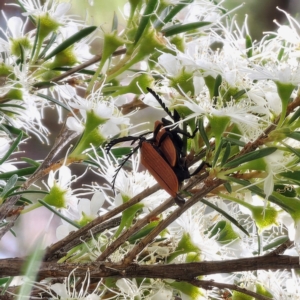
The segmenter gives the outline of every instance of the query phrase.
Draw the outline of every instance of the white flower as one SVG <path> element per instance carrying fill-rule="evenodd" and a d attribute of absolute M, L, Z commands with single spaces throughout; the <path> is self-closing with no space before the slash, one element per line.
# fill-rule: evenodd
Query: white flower
<path fill-rule="evenodd" d="M 76 116 L 68 118 L 67 124 L 70 129 L 74 131 L 82 132 L 87 119 L 87 113 L 93 112 L 99 119 L 102 125 L 99 126 L 99 131 L 102 136 L 106 137 L 118 135 L 121 131 L 120 126 L 129 125 L 129 117 L 123 117 L 115 105 L 113 99 L 110 101 L 105 100 L 101 95 L 101 91 L 98 91 L 89 95 L 88 99 L 81 98 L 81 97 L 75 94 L 75 90 L 73 96 L 71 102 L 67 104 L 74 108 L 79 109 L 82 119 L 80 119 Z"/>
<path fill-rule="evenodd" d="M 91 200 L 84 198 L 79 199 L 78 204 L 78 214 L 80 218 L 80 219 L 76 220 L 79 224 L 83 226 L 97 217 L 99 209 L 103 206 L 105 199 L 103 195 L 103 193 L 97 192 L 95 192 Z M 77 230 L 77 228 L 63 220 L 62 221 L 63 224 L 57 227 L 56 232 L 56 236 L 59 240 L 64 238 L 65 237 L 72 231 Z"/>
<path fill-rule="evenodd" d="M 26 16 L 31 15 L 38 16 L 48 13 L 51 17 L 51 18 L 61 23 L 67 19 L 66 14 L 69 10 L 71 8 L 71 4 L 69 3 L 59 3 L 58 1 L 48 0 L 42 2 L 38 0 L 19 0 L 20 3 L 24 8 L 26 12 L 22 14 Z"/>
<path fill-rule="evenodd" d="M 101 280 L 96 287 L 93 291 L 89 291 L 90 283 L 90 275 L 89 270 L 88 270 L 79 290 L 78 290 L 73 287 L 73 283 L 74 283 L 76 279 L 75 274 L 76 270 L 75 268 L 65 280 L 65 283 L 58 283 L 52 284 L 49 288 L 49 293 L 53 299 L 69 300 L 70 299 L 93 300 L 97 300 L 101 298 L 101 293 L 98 288 L 101 284 Z M 51 290 L 55 292 L 55 294 L 52 293 Z"/>
<path fill-rule="evenodd" d="M 47 183 L 50 191 L 49 197 L 50 202 L 48 204 L 52 205 L 60 210 L 64 214 L 70 218 L 74 220 L 74 219 L 78 219 L 78 198 L 74 195 L 72 190 L 70 186 L 72 182 L 77 179 L 71 175 L 71 170 L 64 165 L 54 172 L 51 170 L 49 174 Z M 57 198 L 59 197 L 53 198 L 56 193 L 52 196 L 51 191 L 52 189 L 60 191 L 61 198 Z M 58 178 L 56 178 L 57 172 L 58 174 Z"/>

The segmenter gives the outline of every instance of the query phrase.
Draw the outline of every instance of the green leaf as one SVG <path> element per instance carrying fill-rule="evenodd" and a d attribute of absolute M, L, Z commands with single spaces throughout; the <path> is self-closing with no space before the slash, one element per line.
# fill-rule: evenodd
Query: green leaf
<path fill-rule="evenodd" d="M 275 147 L 268 147 L 270 148 L 265 148 L 254 151 L 241 156 L 227 163 L 222 167 L 226 168 L 230 168 L 235 167 L 241 164 L 267 156 L 275 152 L 278 149 Z"/>
<path fill-rule="evenodd" d="M 10 156 L 13 152 L 18 146 L 23 136 L 23 132 L 20 132 L 20 133 L 13 143 L 12 144 L 9 149 L 3 157 L 2 157 L 0 161 L 0 165 L 2 165 Z"/>
<path fill-rule="evenodd" d="M 250 35 L 246 35 L 246 43 L 247 57 L 250 58 L 252 57 L 253 50 L 252 47 L 252 39 Z"/>
<path fill-rule="evenodd" d="M 29 168 L 25 168 L 12 171 L 3 173 L 0 173 L 0 179 L 6 180 L 7 179 L 8 179 L 15 174 L 19 177 L 30 175 L 34 173 L 36 171 L 37 167 L 27 167 Z"/>
<path fill-rule="evenodd" d="M 3 190 L 0 195 L 0 198 L 5 198 L 6 195 L 10 193 L 9 192 L 15 185 L 18 180 L 18 176 L 15 174 L 11 177 L 10 177 L 3 189 Z"/>
<path fill-rule="evenodd" d="M 227 179 L 231 181 L 241 185 L 247 187 L 247 189 L 254 193 L 262 198 L 265 198 L 266 196 L 263 190 L 261 189 L 257 186 L 253 185 L 248 181 L 232 177 L 227 177 Z M 285 204 L 282 200 L 277 197 L 273 195 L 270 195 L 268 199 L 271 202 L 277 205 L 289 213 L 293 210 L 290 206 Z"/>
<path fill-rule="evenodd" d="M 186 1 L 181 1 L 180 4 L 178 4 L 173 7 L 171 5 L 165 8 L 159 16 L 155 21 L 154 24 L 154 28 L 159 28 L 161 27 L 172 20 L 174 16 L 175 16 L 185 7 L 189 4 L 193 2 L 193 0 L 184 0 Z"/>
<path fill-rule="evenodd" d="M 4 126 L 2 127 L 5 127 L 11 134 L 8 135 L 14 134 L 17 135 L 19 135 L 22 131 L 23 135 L 27 136 L 27 134 L 25 133 L 20 129 L 10 125 L 4 124 L 0 124 Z"/>
<path fill-rule="evenodd" d="M 248 236 L 249 236 L 249 234 L 247 230 L 240 224 L 239 224 L 237 220 L 236 220 L 230 215 L 226 212 L 217 206 L 204 199 L 202 199 L 201 202 L 202 202 L 208 206 L 212 208 L 218 212 L 232 223 L 236 226 Z"/>
<path fill-rule="evenodd" d="M 231 145 L 228 141 L 228 143 L 226 143 L 226 147 L 222 158 L 221 165 L 222 167 L 225 164 L 228 159 L 230 155 L 231 149 Z"/>
<path fill-rule="evenodd" d="M 160 28 L 164 26 L 162 25 L 166 24 L 164 22 L 164 20 L 168 15 L 172 9 L 172 7 L 171 6 L 167 6 L 167 7 L 163 9 L 158 18 L 154 20 L 153 25 L 154 28 L 158 30 Z"/>
<path fill-rule="evenodd" d="M 1 291 L 0 295 L 4 295 L 6 292 L 11 283 L 14 278 L 13 276 L 11 277 L 0 278 L 0 286 L 5 285 L 2 289 L 1 287 Z"/>
<path fill-rule="evenodd" d="M 198 122 L 198 126 L 200 134 L 206 146 L 207 150 L 210 150 L 210 143 L 204 127 L 203 120 L 203 118 L 199 118 Z"/>
<path fill-rule="evenodd" d="M 167 37 L 177 34 L 193 30 L 206 26 L 211 24 L 211 22 L 191 22 L 193 23 L 183 24 L 185 25 L 179 24 L 178 24 L 162 29 L 162 33 Z"/>
<path fill-rule="evenodd" d="M 24 6 L 23 7 L 22 1 L 17 0 L 18 6 L 20 6 L 20 7 L 24 12 L 28 12 L 27 11 Z M 34 18 L 29 14 L 28 17 L 35 26 L 36 24 L 36 22 Z"/>
<path fill-rule="evenodd" d="M 289 179 L 291 179 L 295 181 L 300 183 L 300 170 L 296 170 L 294 171 L 290 171 L 279 173 L 279 175 Z"/>
<path fill-rule="evenodd" d="M 240 147 L 244 147 L 246 144 L 246 143 L 240 140 L 235 139 L 227 136 L 228 137 L 223 137 L 223 140 L 226 141 L 230 142 L 231 144 L 236 145 Z"/>
<path fill-rule="evenodd" d="M 32 201 L 24 197 L 20 197 L 16 203 L 16 206 L 21 206 L 30 204 L 34 203 Z"/>
<path fill-rule="evenodd" d="M 40 165 L 40 163 L 39 163 L 35 160 L 25 157 L 21 157 L 21 160 L 24 161 L 33 166 L 39 167 Z"/>
<path fill-rule="evenodd" d="M 294 148 L 293 148 L 287 144 L 283 142 L 281 142 L 284 146 L 285 144 L 286 149 L 287 148 L 293 153 L 297 156 L 300 157 L 300 151 Z"/>
<path fill-rule="evenodd" d="M 263 247 L 263 251 L 266 251 L 276 247 L 276 248 L 282 244 L 289 240 L 288 236 L 281 236 L 277 238 L 276 238 L 270 243 L 266 245 Z M 254 251 L 253 254 L 256 255 L 259 253 L 256 251 Z"/>
<path fill-rule="evenodd" d="M 216 101 L 218 100 L 215 98 L 219 96 L 219 87 L 221 86 L 222 82 L 222 76 L 219 74 L 218 74 L 215 81 L 214 90 L 213 97 L 215 97 L 214 101 L 214 105 L 216 105 Z"/>
<path fill-rule="evenodd" d="M 27 194 L 49 194 L 49 192 L 48 191 L 36 190 L 27 190 L 25 191 L 18 191 L 11 194 L 9 195 L 12 196 L 17 195 L 22 194 L 20 195 Z"/>
<path fill-rule="evenodd" d="M 149 0 L 146 7 L 137 29 L 136 34 L 134 40 L 134 44 L 138 44 L 137 43 L 140 39 L 143 33 L 148 25 L 151 15 L 155 10 L 157 6 L 158 0 Z"/>
<path fill-rule="evenodd" d="M 36 95 L 40 97 L 50 101 L 51 102 L 55 103 L 56 105 L 60 106 L 68 111 L 71 111 L 69 107 L 68 107 L 63 103 L 55 99 L 50 96 L 39 93 L 36 93 Z"/>
<path fill-rule="evenodd" d="M 60 217 L 60 218 L 64 220 L 73 226 L 79 229 L 80 227 L 81 229 L 81 226 L 72 220 L 68 218 L 55 209 L 51 206 L 42 200 L 38 200 L 39 204 L 40 203 L 47 208 L 56 215 Z"/>
<path fill-rule="evenodd" d="M 291 124 L 299 118 L 300 114 L 300 109 L 299 107 L 295 113 L 294 113 L 290 119 L 289 118 L 288 124 Z"/>
<path fill-rule="evenodd" d="M 159 221 L 153 221 L 145 226 L 135 234 L 131 236 L 128 240 L 130 243 L 134 243 L 138 240 L 142 238 L 152 231 L 153 229 L 157 227 L 157 225 L 161 222 Z"/>
<path fill-rule="evenodd" d="M 23 46 L 19 43 L 20 53 L 20 57 L 17 63 L 18 64 L 20 63 L 21 64 L 20 68 L 21 72 L 23 68 L 22 65 L 24 64 L 25 60 L 25 51 Z"/>
<path fill-rule="evenodd" d="M 35 36 L 35 41 L 34 39 L 33 47 L 31 53 L 31 58 L 29 59 L 33 59 L 37 46 L 38 42 L 38 39 L 40 35 L 39 36 L 40 28 L 40 18 L 38 18 L 38 22 L 36 31 Z"/>
<path fill-rule="evenodd" d="M 238 99 L 248 91 L 246 90 L 250 90 L 248 89 L 243 89 L 239 91 L 233 95 L 232 94 L 232 99 L 236 99 L 234 100 Z"/>
<path fill-rule="evenodd" d="M 65 41 L 60 44 L 49 54 L 44 58 L 45 61 L 50 59 L 52 57 L 61 52 L 70 46 L 74 44 L 86 36 L 90 34 L 94 31 L 96 30 L 97 26 L 91 26 L 81 30 L 65 40 Z"/>
<path fill-rule="evenodd" d="M 33 287 L 35 279 L 37 276 L 43 257 L 45 250 L 46 249 L 42 250 L 42 238 L 39 239 L 39 240 L 33 248 L 34 250 L 30 255 L 26 257 L 26 261 L 22 267 L 22 273 L 24 277 L 24 281 L 25 281 L 21 286 L 19 291 L 18 292 L 18 296 L 14 299 L 19 300 L 28 299 L 30 298 L 31 290 Z"/>
<path fill-rule="evenodd" d="M 298 131 L 294 131 L 296 132 L 292 132 L 287 135 L 287 137 L 300 141 L 300 132 Z"/>
<path fill-rule="evenodd" d="M 280 49 L 277 57 L 278 61 L 282 61 L 281 60 L 284 54 L 286 43 L 285 45 L 285 41 L 282 41 L 282 47 Z"/>
<path fill-rule="evenodd" d="M 224 185 L 224 186 L 228 192 L 230 195 L 232 191 L 232 189 L 231 184 L 229 182 L 225 182 Z"/>
<path fill-rule="evenodd" d="M 57 37 L 57 33 L 55 32 L 53 32 L 50 38 L 50 39 L 46 45 L 41 53 L 40 53 L 38 58 L 41 59 L 45 56 L 47 52 L 51 47 L 55 41 Z M 38 36 L 38 33 L 35 34 Z"/>
<path fill-rule="evenodd" d="M 182 0 L 184 1 L 180 1 L 178 5 L 174 6 L 174 7 L 164 19 L 163 22 L 165 24 L 172 20 L 174 16 L 178 14 L 181 10 L 189 4 L 190 4 L 195 0 Z"/>
<path fill-rule="evenodd" d="M 113 20 L 112 25 L 111 32 L 112 32 L 118 29 L 118 17 L 116 13 L 114 12 Z"/>
<path fill-rule="evenodd" d="M 223 147 L 224 141 L 222 138 L 221 141 L 218 147 L 215 152 L 214 157 L 212 164 L 212 166 L 213 168 L 216 164 L 218 160 L 220 154 Z"/>
<path fill-rule="evenodd" d="M 6 104 L 2 103 L 1 105 L 0 103 L 0 107 L 5 109 L 2 110 L 8 111 L 4 108 L 7 107 L 12 107 L 21 109 L 26 110 L 26 108 L 20 105 L 12 104 Z M 13 110 L 12 112 L 16 114 L 15 110 L 14 112 Z"/>

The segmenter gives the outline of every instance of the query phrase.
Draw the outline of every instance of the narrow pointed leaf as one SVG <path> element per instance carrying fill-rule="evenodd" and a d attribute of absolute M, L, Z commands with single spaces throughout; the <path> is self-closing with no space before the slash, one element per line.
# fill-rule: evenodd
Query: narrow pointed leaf
<path fill-rule="evenodd" d="M 65 40 L 65 41 L 60 44 L 49 54 L 44 58 L 45 61 L 50 59 L 52 57 L 61 52 L 72 45 L 73 45 L 80 40 L 93 32 L 97 27 L 95 26 L 91 26 L 81 30 Z"/>
<path fill-rule="evenodd" d="M 134 42 L 136 44 L 138 42 L 147 26 L 149 22 L 151 15 L 154 11 L 157 5 L 158 1 L 159 0 L 149 0 L 146 7 L 140 22 L 135 35 Z"/>
<path fill-rule="evenodd" d="M 246 144 L 246 143 L 240 140 L 235 139 L 230 137 L 223 137 L 224 141 L 227 141 L 234 145 L 236 145 L 240 147 L 244 147 Z"/>
<path fill-rule="evenodd" d="M 156 29 L 158 29 L 164 26 L 165 24 L 164 20 L 169 14 L 172 9 L 172 7 L 171 6 L 167 6 L 160 14 L 158 18 L 153 22 L 153 27 Z"/>
<path fill-rule="evenodd" d="M 40 93 L 35 94 L 40 97 L 50 101 L 62 107 L 68 111 L 70 111 L 70 108 L 68 107 L 63 103 L 47 95 L 42 94 Z"/>
<path fill-rule="evenodd" d="M 1 287 L 1 290 L 0 295 L 4 295 L 6 292 L 11 283 L 14 278 L 12 275 L 12 277 L 8 277 L 2 278 L 0 280 L 0 286 L 6 285 L 3 287 Z"/>
<path fill-rule="evenodd" d="M 6 180 L 8 179 L 15 174 L 20 177 L 25 176 L 31 175 L 32 174 L 36 171 L 37 167 L 27 167 L 29 168 L 25 168 L 12 171 L 3 173 L 0 174 L 0 179 Z"/>
<path fill-rule="evenodd" d="M 244 89 L 239 91 L 231 97 L 234 99 L 238 99 L 239 98 L 247 92 L 247 89 Z"/>
<path fill-rule="evenodd" d="M 276 247 L 276 248 L 282 244 L 289 240 L 288 236 L 281 236 L 279 237 L 274 239 L 273 242 L 272 242 L 268 244 L 263 247 L 263 251 L 266 251 Z M 254 251 L 253 254 L 256 255 L 259 253 L 256 251 Z"/>
<path fill-rule="evenodd" d="M 118 29 L 118 17 L 116 13 L 114 12 L 113 20 L 112 25 L 112 29 L 111 30 L 112 32 Z"/>
<path fill-rule="evenodd" d="M 1 198 L 5 198 L 5 197 L 9 192 L 15 185 L 18 179 L 18 177 L 15 173 L 11 178 L 10 177 L 3 189 L 0 195 Z"/>
<path fill-rule="evenodd" d="M 57 37 L 57 33 L 55 32 L 53 32 L 51 36 L 49 41 L 48 42 L 45 46 L 43 50 L 39 55 L 39 59 L 41 59 L 45 56 L 47 52 L 51 47 L 55 41 Z"/>
<path fill-rule="evenodd" d="M 13 299 L 19 300 L 28 299 L 30 298 L 31 291 L 34 285 L 34 282 L 37 276 L 42 260 L 45 250 L 46 249 L 42 250 L 42 238 L 40 238 L 36 244 L 34 248 L 33 246 L 34 251 L 28 256 L 27 256 L 24 264 L 22 267 L 22 273 L 24 276 L 24 282 L 20 287 L 19 291 L 18 292 L 18 296 Z"/>
<path fill-rule="evenodd" d="M 290 119 L 289 118 L 288 124 L 291 124 L 295 121 L 300 117 L 300 109 L 299 107 L 295 113 L 294 113 Z"/>
<path fill-rule="evenodd" d="M 198 126 L 200 134 L 206 146 L 207 150 L 210 150 L 210 144 L 207 134 L 206 134 L 203 122 L 203 118 L 200 118 L 198 122 Z"/>
<path fill-rule="evenodd" d="M 222 82 L 222 77 L 219 73 L 216 78 L 214 88 L 214 92 L 213 96 L 216 97 L 220 96 L 219 95 L 219 87 L 221 86 Z M 216 100 L 216 98 L 214 101 L 214 106 L 216 103 L 215 104 Z"/>
<path fill-rule="evenodd" d="M 214 156 L 214 158 L 212 164 L 213 168 L 215 166 L 217 162 L 222 149 L 223 148 L 224 140 L 222 139 L 218 148 L 219 149 L 216 149 Z"/>
<path fill-rule="evenodd" d="M 0 161 L 0 165 L 4 163 L 10 156 L 13 152 L 18 146 L 23 136 L 23 132 L 22 131 L 11 145 L 9 149 L 3 157 L 2 157 Z"/>
<path fill-rule="evenodd" d="M 231 181 L 246 187 L 249 190 L 255 194 L 263 198 L 267 197 L 266 196 L 263 190 L 261 189 L 257 186 L 253 185 L 248 181 L 232 177 L 227 177 L 227 179 Z M 292 209 L 287 205 L 286 205 L 277 197 L 273 195 L 270 195 L 268 199 L 271 202 L 277 205 L 288 212 L 289 213 L 290 213 Z"/>
<path fill-rule="evenodd" d="M 254 151 L 246 154 L 231 161 L 227 163 L 222 167 L 226 168 L 230 168 L 235 167 L 241 164 L 257 159 L 265 157 L 275 152 L 278 149 L 275 147 L 268 147 L 270 148 L 265 148 Z"/>
<path fill-rule="evenodd" d="M 163 23 L 165 24 L 172 20 L 172 18 L 178 14 L 181 10 L 189 4 L 193 2 L 193 0 L 184 0 L 186 1 L 181 1 L 180 4 L 177 5 L 171 10 L 170 11 L 166 17 L 164 18 Z"/>
<path fill-rule="evenodd" d="M 227 219 L 241 230 L 248 236 L 249 236 L 249 234 L 247 230 L 240 224 L 239 224 L 237 220 L 236 220 L 226 212 L 217 206 L 204 199 L 202 199 L 201 202 L 202 202 L 208 206 L 212 208 L 218 212 Z"/>
<path fill-rule="evenodd" d="M 300 141 L 300 132 L 298 131 L 294 131 L 296 132 L 293 132 L 287 135 L 288 137 L 294 139 L 298 141 Z"/>
<path fill-rule="evenodd" d="M 221 165 L 222 167 L 225 164 L 228 159 L 230 155 L 231 149 L 231 145 L 228 141 L 228 143 L 226 143 L 226 147 L 222 158 Z"/>
<path fill-rule="evenodd" d="M 27 136 L 26 133 L 25 133 L 20 129 L 10 125 L 5 124 L 1 124 L 8 130 L 9 130 L 12 134 L 19 135 L 22 131 L 23 135 Z"/>
<path fill-rule="evenodd" d="M 79 229 L 80 228 L 82 227 L 76 223 L 59 212 L 54 208 L 42 200 L 38 200 L 39 204 L 40 203 L 47 208 L 52 212 L 70 224 Z"/>
<path fill-rule="evenodd" d="M 253 48 L 252 47 L 252 39 L 250 35 L 246 35 L 246 43 L 247 57 L 250 58 L 252 57 Z"/>
<path fill-rule="evenodd" d="M 182 24 L 177 24 L 164 29 L 162 29 L 162 33 L 167 37 L 177 34 L 193 30 L 206 26 L 211 24 L 211 22 L 192 22 L 194 23 Z"/>
<path fill-rule="evenodd" d="M 37 31 L 36 29 L 34 44 L 33 42 L 33 47 L 31 53 L 31 59 L 33 58 L 37 47 L 38 39 L 40 35 L 39 36 L 40 26 L 40 18 L 38 18 Z"/>
<path fill-rule="evenodd" d="M 286 44 L 284 40 L 282 43 L 282 47 L 280 49 L 277 57 L 278 61 L 282 61 L 281 60 L 285 52 Z"/>
<path fill-rule="evenodd" d="M 225 182 L 224 185 L 224 186 L 228 192 L 229 193 L 233 192 L 232 191 L 232 188 L 230 183 L 229 182 Z"/>
<path fill-rule="evenodd" d="M 286 147 L 293 153 L 297 156 L 300 157 L 300 151 L 294 148 L 283 142 L 281 143 L 285 145 L 285 147 Z"/>
<path fill-rule="evenodd" d="M 21 157 L 21 160 L 24 161 L 33 166 L 39 167 L 40 165 L 41 164 L 36 161 L 32 159 L 25 157 Z"/>

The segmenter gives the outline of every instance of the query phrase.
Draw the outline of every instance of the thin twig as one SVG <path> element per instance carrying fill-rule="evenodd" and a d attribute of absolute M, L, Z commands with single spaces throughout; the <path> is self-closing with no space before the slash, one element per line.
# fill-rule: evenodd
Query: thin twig
<path fill-rule="evenodd" d="M 242 288 L 236 285 L 216 282 L 212 280 L 201 280 L 193 279 L 195 280 L 188 281 L 188 283 L 201 288 L 209 290 L 213 288 L 234 290 L 238 292 L 240 292 L 255 298 L 255 299 L 260 300 L 269 300 L 274 299 L 259 294 L 244 288 Z"/>
<path fill-rule="evenodd" d="M 49 247 L 48 248 L 45 256 L 45 260 L 49 259 L 58 251 L 63 247 L 77 239 L 84 235 L 95 226 L 96 226 L 112 218 L 126 209 L 135 204 L 139 202 L 146 197 L 159 190 L 159 185 L 157 184 L 152 187 L 145 190 L 141 193 L 137 195 L 127 202 L 119 206 L 103 215 L 98 217 L 89 223 L 85 226 L 76 231 L 70 233 L 68 236 Z"/>

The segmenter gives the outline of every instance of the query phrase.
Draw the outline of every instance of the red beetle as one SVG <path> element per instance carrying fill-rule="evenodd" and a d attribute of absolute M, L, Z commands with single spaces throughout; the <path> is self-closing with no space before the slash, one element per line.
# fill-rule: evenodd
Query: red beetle
<path fill-rule="evenodd" d="M 182 139 L 179 134 L 183 134 L 190 138 L 193 138 L 197 130 L 193 131 L 193 135 L 186 133 L 176 126 L 176 128 L 171 126 L 173 123 L 163 118 L 162 121 L 156 121 L 154 126 L 153 137 L 147 140 L 142 134 L 140 137 L 130 136 L 114 139 L 107 144 L 105 148 L 107 152 L 116 144 L 121 142 L 130 141 L 134 142 L 139 141 L 139 143 L 125 158 L 121 163 L 116 171 L 112 184 L 114 185 L 117 174 L 134 152 L 135 153 L 140 147 L 141 157 L 141 162 L 143 165 L 156 180 L 160 186 L 164 189 L 173 197 L 177 200 L 177 204 L 181 205 L 185 200 L 178 195 L 179 186 L 183 180 L 191 177 L 185 161 L 185 155 L 183 152 L 184 144 Z M 148 87 L 148 91 L 154 96 L 165 111 L 173 120 L 174 122 L 178 122 L 181 119 L 176 109 L 173 116 L 158 95 Z M 169 126 L 166 129 L 165 126 Z"/>

